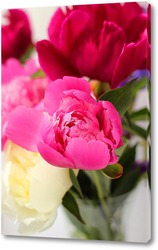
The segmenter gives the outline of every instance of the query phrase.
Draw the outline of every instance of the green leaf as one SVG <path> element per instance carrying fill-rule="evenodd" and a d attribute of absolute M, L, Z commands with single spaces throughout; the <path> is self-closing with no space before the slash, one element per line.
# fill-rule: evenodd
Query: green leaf
<path fill-rule="evenodd" d="M 99 171 L 101 172 L 101 173 L 111 179 L 117 179 L 121 177 L 123 173 L 123 168 L 121 164 L 117 163 L 116 164 L 110 165 L 109 165 L 105 168 Z"/>
<path fill-rule="evenodd" d="M 119 196 L 126 193 L 126 194 L 135 188 L 135 187 L 144 173 L 141 172 L 141 169 L 137 168 L 133 169 L 130 169 L 132 170 L 126 173 L 126 174 L 122 176 L 121 181 L 121 182 L 117 187 L 117 189 L 115 189 L 112 195 L 113 196 Z"/>
<path fill-rule="evenodd" d="M 109 91 L 100 97 L 100 100 L 110 101 L 114 105 L 118 112 L 119 112 L 120 116 L 123 116 L 126 111 L 130 105 L 133 101 L 133 99 L 137 91 L 146 85 L 147 85 L 147 79 L 145 78 L 143 78 L 139 81 L 133 81 L 125 85 L 124 87 L 115 89 L 110 91 Z"/>
<path fill-rule="evenodd" d="M 127 146 L 123 153 L 119 159 L 119 163 L 124 167 L 124 172 L 121 178 L 119 179 L 112 180 L 111 187 L 111 191 L 112 195 L 116 196 L 119 195 L 123 195 L 121 194 L 126 193 L 127 187 L 124 187 L 123 185 L 124 190 L 125 191 L 120 190 L 120 188 L 123 184 L 122 183 L 128 173 L 129 172 L 131 171 L 131 167 L 135 160 L 136 150 L 136 146 L 132 147 Z"/>
<path fill-rule="evenodd" d="M 23 65 L 26 61 L 31 55 L 35 49 L 34 45 L 32 45 L 30 46 L 29 47 L 25 53 L 25 54 L 21 56 L 20 61 Z"/>
<path fill-rule="evenodd" d="M 146 140 L 148 135 L 146 130 L 135 124 L 132 124 L 131 122 L 130 126 L 124 123 L 123 122 L 123 126 L 124 130 L 125 130 L 131 133 L 139 136 L 145 140 Z"/>
<path fill-rule="evenodd" d="M 136 146 L 132 147 L 130 147 L 128 146 L 125 150 L 122 156 L 120 157 L 119 162 L 123 167 L 124 168 L 124 172 L 121 178 L 120 179 L 112 180 L 111 185 L 111 195 L 114 196 L 119 196 L 121 195 L 130 193 L 130 192 L 137 184 L 144 174 L 141 170 L 140 168 L 134 168 L 133 166 L 135 162 L 136 148 Z"/>
<path fill-rule="evenodd" d="M 150 122 L 147 128 L 147 137 L 151 135 L 151 122 Z"/>
<path fill-rule="evenodd" d="M 38 70 L 34 73 L 31 75 L 32 80 L 33 79 L 36 78 L 41 78 L 46 77 L 45 73 L 40 69 Z"/>
<path fill-rule="evenodd" d="M 93 178 L 92 180 L 91 177 L 86 173 L 93 172 L 91 171 L 80 170 L 78 174 L 77 179 L 81 188 L 82 192 L 82 193 L 84 196 L 84 198 L 92 199 L 96 199 L 97 198 L 97 194 L 96 187 L 93 182 Z M 86 186 L 85 184 L 86 182 Z"/>
<path fill-rule="evenodd" d="M 133 121 L 139 121 L 146 120 L 144 121 L 149 120 L 150 120 L 150 113 L 148 109 L 147 108 L 143 108 L 143 109 L 138 110 L 131 113 L 130 116 L 130 120 Z"/>
<path fill-rule="evenodd" d="M 82 199 L 83 197 L 82 190 L 81 189 L 78 181 L 76 176 L 75 175 L 73 170 L 71 169 L 69 169 L 69 173 L 71 181 L 74 187 L 78 192 L 80 195 Z"/>
<path fill-rule="evenodd" d="M 115 150 L 116 155 L 119 157 L 122 155 L 127 146 L 129 142 L 125 137 L 121 138 L 123 139 L 123 145 Z"/>
<path fill-rule="evenodd" d="M 63 202 L 62 203 L 65 208 L 78 219 L 81 223 L 85 224 L 84 220 L 83 219 L 80 214 L 79 208 L 74 195 L 73 195 L 72 191 L 68 191 L 65 195 L 63 199 Z"/>

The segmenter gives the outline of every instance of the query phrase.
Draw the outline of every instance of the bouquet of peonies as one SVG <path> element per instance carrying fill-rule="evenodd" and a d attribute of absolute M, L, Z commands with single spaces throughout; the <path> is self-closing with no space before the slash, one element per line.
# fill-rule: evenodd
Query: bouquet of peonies
<path fill-rule="evenodd" d="M 19 225 L 19 233 L 25 235 L 32 235 L 51 227 L 56 219 L 59 206 L 63 206 L 70 221 L 77 229 L 72 238 L 107 240 L 126 240 L 122 226 L 122 212 L 125 202 L 131 193 L 142 179 L 147 180 L 150 188 L 150 100 L 144 100 L 142 107 L 138 109 L 136 103 L 142 93 L 150 97 L 150 5 L 144 6 L 134 2 L 128 3 L 81 5 L 59 8 L 53 13 L 48 28 L 48 40 L 33 41 L 31 27 L 28 15 L 22 10 L 16 9 L 6 11 L 4 17 L 8 23 L 2 26 L 2 150 L 4 157 L 2 175 L 2 207 L 4 213 L 13 217 Z M 143 152 L 139 158 L 139 151 Z"/>

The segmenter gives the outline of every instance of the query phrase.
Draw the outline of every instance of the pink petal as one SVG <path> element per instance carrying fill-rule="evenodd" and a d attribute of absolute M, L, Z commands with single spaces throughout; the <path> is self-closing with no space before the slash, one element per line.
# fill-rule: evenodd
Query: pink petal
<path fill-rule="evenodd" d="M 30 59 L 26 61 L 25 66 L 25 73 L 28 77 L 29 76 L 34 73 L 38 70 L 40 69 L 40 68 L 36 59 L 34 58 L 30 58 Z"/>
<path fill-rule="evenodd" d="M 125 42 L 125 38 L 123 30 L 113 23 L 105 21 L 101 30 L 89 36 L 82 38 L 80 43 L 81 45 L 75 50 L 71 60 L 80 71 L 80 74 L 84 76 L 88 76 L 92 79 L 96 79 L 107 82 L 111 82 L 111 76 L 118 58 L 119 57 Z"/>
<path fill-rule="evenodd" d="M 17 77 L 24 76 L 29 76 L 35 72 L 39 69 L 39 66 L 38 66 L 36 61 L 35 58 L 32 58 L 28 60 L 24 66 L 20 63 L 18 59 L 13 58 L 9 58 L 3 65 L 2 63 L 2 84 L 10 82 L 12 80 Z"/>
<path fill-rule="evenodd" d="M 49 77 L 51 80 L 55 80 L 59 78 L 61 78 L 66 75 L 74 75 L 79 76 L 79 73 L 74 70 L 72 66 L 70 66 L 68 61 L 66 59 L 50 42 L 46 40 L 42 40 L 42 41 L 36 43 L 36 49 L 38 54 L 39 62 L 41 66 L 44 71 Z"/>
<path fill-rule="evenodd" d="M 147 15 L 145 14 L 140 14 L 142 15 L 138 15 L 131 20 L 128 24 L 127 26 L 126 24 L 126 28 L 125 30 L 127 38 L 127 43 L 136 42 L 140 40 L 142 34 L 146 28 L 147 22 Z M 137 27 L 137 29 L 133 29 L 133 27 Z"/>
<path fill-rule="evenodd" d="M 89 18 L 89 25 L 90 29 L 95 30 L 103 28 L 102 27 L 102 23 L 103 25 L 104 20 L 106 20 L 105 10 L 104 6 L 106 5 L 104 4 L 85 4 L 83 5 L 77 5 L 73 6 L 73 10 L 79 10 L 87 14 L 88 14 Z"/>
<path fill-rule="evenodd" d="M 54 166 L 65 168 L 74 168 L 74 166 L 72 162 L 54 149 L 48 145 L 42 142 L 39 142 L 38 144 L 38 148 L 39 152 L 44 159 L 50 164 Z"/>
<path fill-rule="evenodd" d="M 50 40 L 55 47 L 58 47 L 59 45 L 59 39 L 61 27 L 63 22 L 65 18 L 65 14 L 63 12 L 61 8 L 57 8 L 57 9 L 53 15 L 48 28 L 48 33 Z"/>
<path fill-rule="evenodd" d="M 5 133 L 7 137 L 15 143 L 24 148 L 31 151 L 38 151 L 37 149 L 37 145 L 36 145 L 38 138 L 38 131 L 43 115 L 41 111 L 24 107 L 25 106 L 22 106 L 18 107 L 12 112 L 8 118 L 5 129 Z"/>
<path fill-rule="evenodd" d="M 119 25 L 119 26 L 124 27 L 136 16 L 143 13 L 143 11 L 139 4 L 135 2 L 130 2 L 132 3 L 124 3 L 123 5 L 119 3 L 113 3 L 105 4 L 104 6 L 106 13 L 106 19 L 110 21 L 114 22 Z"/>
<path fill-rule="evenodd" d="M 101 103 L 103 107 L 106 111 L 106 113 L 108 116 L 111 123 L 111 131 L 110 131 L 115 141 L 114 146 L 114 148 L 116 148 L 122 145 L 122 131 L 123 133 L 122 128 L 121 119 L 116 109 L 113 105 L 113 104 L 107 101 L 103 101 L 99 102 Z M 105 125 L 106 127 L 106 124 Z"/>
<path fill-rule="evenodd" d="M 143 11 L 142 7 L 137 3 L 135 2 L 128 2 L 123 4 L 123 9 L 124 15 L 125 15 L 127 20 L 130 19 L 130 20 L 137 15 L 141 14 Z M 127 14 L 128 12 L 128 16 Z"/>
<path fill-rule="evenodd" d="M 84 32 L 88 24 L 89 18 L 89 16 L 85 13 L 81 11 L 75 10 L 68 15 L 63 22 L 61 27 L 60 28 L 61 30 L 59 40 L 60 49 L 63 53 L 69 57 L 69 54 L 71 54 L 71 50 L 74 49 L 75 49 L 75 44 L 82 35 L 85 35 L 82 33 Z M 81 21 L 82 19 L 82 23 Z"/>
<path fill-rule="evenodd" d="M 2 64 L 2 84 L 10 82 L 12 79 L 18 76 L 22 76 L 24 75 L 24 71 L 25 71 L 23 67 L 20 63 L 19 60 L 18 60 L 14 58 L 10 58 L 12 59 L 8 59 L 5 63 L 6 64 Z"/>
<path fill-rule="evenodd" d="M 125 46 L 119 58 L 114 71 L 112 79 L 112 88 L 116 88 L 119 84 L 129 76 L 136 70 L 143 69 L 149 69 L 150 71 L 150 46 L 147 40 L 148 39 L 144 39 L 137 43 L 132 43 L 128 45 Z"/>
<path fill-rule="evenodd" d="M 88 142 L 82 138 L 72 138 L 69 142 L 66 149 L 66 155 L 73 163 L 74 161 L 75 168 L 87 170 L 96 170 L 104 168 L 108 165 L 110 159 L 110 155 L 109 150 L 106 144 L 100 141 L 98 141 L 92 140 Z"/>
<path fill-rule="evenodd" d="M 144 12 L 142 8 L 139 4 L 135 2 L 130 2 L 132 3 L 125 3 L 122 5 L 118 3 L 106 4 L 104 6 L 106 14 L 106 20 L 110 21 L 115 23 L 123 29 L 126 35 L 126 43 L 138 41 L 136 40 L 139 38 L 140 38 L 141 33 L 144 31 L 146 23 L 143 15 Z M 136 29 L 132 28 L 134 27 L 138 27 Z"/>
<path fill-rule="evenodd" d="M 87 81 L 81 78 L 69 77 L 64 76 L 63 80 L 60 79 L 50 83 L 46 91 L 44 101 L 46 111 L 51 115 L 59 108 L 59 105 L 61 100 L 64 95 L 64 93 L 63 92 L 67 90 L 79 90 L 87 93 L 90 94 L 90 87 Z"/>

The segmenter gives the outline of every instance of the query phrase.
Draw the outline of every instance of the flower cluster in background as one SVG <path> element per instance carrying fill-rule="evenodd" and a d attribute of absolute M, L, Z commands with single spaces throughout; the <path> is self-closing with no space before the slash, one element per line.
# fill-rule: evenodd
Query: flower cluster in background
<path fill-rule="evenodd" d="M 33 46 L 32 38 L 31 25 L 28 18 L 27 14 L 23 11 L 19 9 L 8 10 L 3 17 L 7 20 L 6 21 L 7 24 L 2 26 L 2 61 L 4 64 L 6 60 L 10 58 L 16 58 L 20 59 L 27 51 L 29 49 Z"/>
<path fill-rule="evenodd" d="M 148 154 L 146 151 L 150 150 L 150 109 L 145 101 L 143 109 L 135 110 L 135 100 L 141 91 L 145 91 L 150 94 L 150 52 L 151 46 L 150 15 L 150 4 L 145 8 L 135 2 L 120 4 L 107 4 L 79 5 L 59 8 L 53 13 L 48 28 L 48 40 L 33 41 L 29 17 L 24 10 L 8 10 L 4 15 L 6 22 L 2 27 L 2 151 L 4 155 L 3 178 L 3 211 L 17 220 L 19 224 L 19 233 L 29 235 L 45 230 L 51 226 L 56 219 L 58 207 L 62 204 L 65 208 L 71 221 L 75 224 L 77 231 L 82 233 L 85 239 L 124 240 L 119 225 L 115 226 L 115 217 L 119 208 L 123 206 L 126 199 L 142 178 L 148 179 L 150 184 L 150 167 Z M 142 144 L 145 151 L 142 162 L 137 161 L 137 149 Z M 117 205 L 112 202 L 115 197 L 122 197 Z M 97 224 L 92 223 L 95 215 L 98 219 Z M 88 205 L 92 207 L 89 211 Z"/>

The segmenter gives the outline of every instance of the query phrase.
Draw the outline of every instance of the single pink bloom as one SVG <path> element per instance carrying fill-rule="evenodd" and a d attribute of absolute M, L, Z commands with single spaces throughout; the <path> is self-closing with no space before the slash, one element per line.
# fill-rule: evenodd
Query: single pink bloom
<path fill-rule="evenodd" d="M 31 46 L 33 45 L 32 42 L 32 37 L 30 23 L 27 15 L 23 10 L 15 9 L 11 9 L 6 13 L 4 17 L 6 18 L 7 23 L 6 25 L 2 25 L 2 62 L 4 63 L 7 59 L 12 57 L 16 58 L 20 58 L 21 56 L 25 54 L 26 50 Z"/>
<path fill-rule="evenodd" d="M 7 139 L 6 135 L 4 133 L 5 124 L 6 124 L 8 117 L 13 110 L 17 107 L 21 105 L 23 105 L 27 107 L 34 107 L 38 108 L 42 107 L 41 104 L 42 99 L 43 101 L 45 90 L 49 82 L 48 78 L 44 77 L 45 78 L 31 78 L 31 75 L 36 72 L 39 68 L 39 67 L 34 59 L 29 59 L 31 60 L 27 61 L 26 65 L 22 66 L 17 59 L 8 59 L 5 64 L 2 65 L 2 147 L 3 147 Z"/>
<path fill-rule="evenodd" d="M 144 54 L 137 54 L 136 49 L 138 45 L 143 47 L 139 50 L 144 52 L 144 44 L 139 42 L 142 40 L 142 35 L 145 40 L 145 32 L 147 29 L 147 24 L 148 14 L 144 12 L 143 8 L 139 6 L 136 2 L 131 3 L 119 4 L 100 4 L 73 6 L 72 9 L 65 7 L 64 11 L 60 8 L 58 8 L 52 17 L 48 29 L 49 40 L 44 40 L 37 42 L 36 47 L 38 54 L 40 65 L 48 76 L 53 80 L 61 78 L 65 75 L 80 76 L 80 77 L 84 76 L 104 82 L 108 82 L 112 86 L 117 87 L 121 82 L 118 81 L 113 84 L 113 73 L 116 72 L 116 68 L 123 53 L 126 53 L 123 57 L 129 57 L 126 52 L 124 48 L 131 44 L 134 44 L 133 52 L 138 56 L 127 62 L 128 66 L 134 71 L 128 70 L 128 74 L 132 74 L 136 70 L 148 69 L 144 63 Z M 120 68 L 122 77 L 126 75 L 126 68 Z M 147 51 L 150 46 L 146 39 L 146 45 Z M 123 77 L 122 81 L 126 79 Z M 139 65 L 137 62 L 139 59 Z"/>
<path fill-rule="evenodd" d="M 121 120 L 118 113 L 113 105 L 107 101 L 101 101 L 97 102 L 90 94 L 90 88 L 88 82 L 80 78 L 68 77 L 64 77 L 63 80 L 60 79 L 50 83 L 46 90 L 44 101 L 45 112 L 38 111 L 34 109 L 23 107 L 19 107 L 14 110 L 9 117 L 5 130 L 7 137 L 17 144 L 27 149 L 27 150 L 38 151 L 45 160 L 51 164 L 59 167 L 70 168 L 75 168 L 89 170 L 93 170 L 105 168 L 109 164 L 113 164 L 117 162 L 117 157 L 114 150 L 122 145 L 122 129 Z"/>

